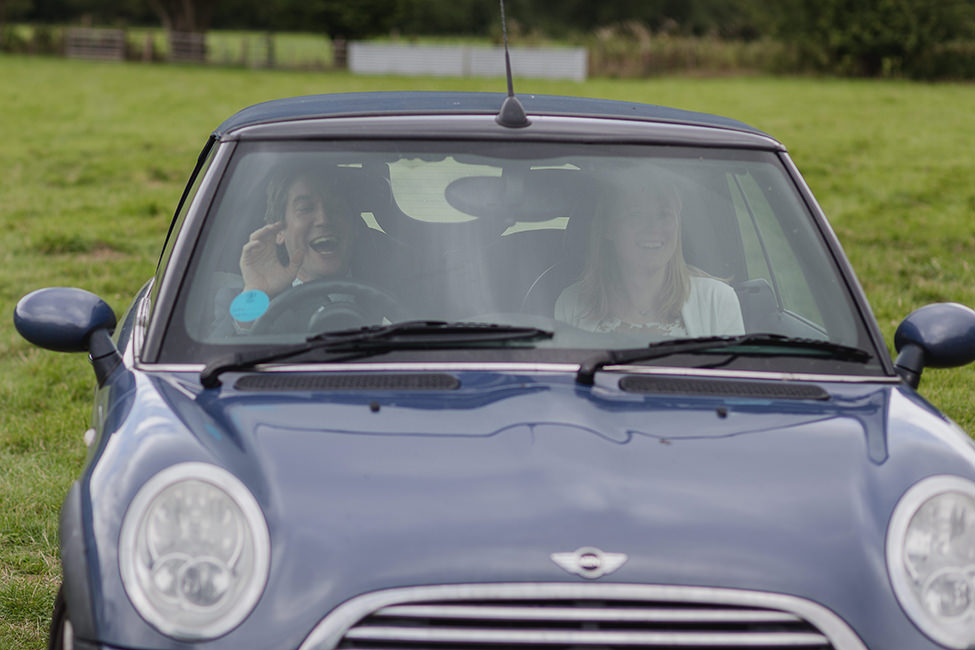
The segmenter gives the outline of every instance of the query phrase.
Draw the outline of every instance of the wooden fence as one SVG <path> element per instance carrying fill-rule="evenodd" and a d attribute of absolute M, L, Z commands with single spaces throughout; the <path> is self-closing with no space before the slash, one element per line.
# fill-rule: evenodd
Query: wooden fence
<path fill-rule="evenodd" d="M 190 63 L 202 63 L 207 61 L 206 35 L 202 33 L 191 33 L 170 31 L 167 35 L 169 48 L 168 59 L 173 62 Z"/>
<path fill-rule="evenodd" d="M 122 61 L 128 58 L 139 58 L 143 60 L 156 60 L 157 56 L 154 39 L 150 36 L 146 37 L 144 44 L 128 46 L 127 31 L 119 29 L 68 28 L 64 36 L 64 55 L 69 58 Z M 206 35 L 201 33 L 171 32 L 166 33 L 167 50 L 164 59 L 172 62 L 205 63 L 207 59 Z M 141 56 L 133 54 L 141 48 L 142 52 Z"/>
<path fill-rule="evenodd" d="M 486 46 L 401 44 L 331 41 L 322 36 L 319 41 L 304 40 L 300 55 L 281 44 L 274 33 L 252 34 L 233 40 L 217 36 L 209 42 L 207 33 L 147 32 L 137 36 L 119 29 L 69 28 L 64 31 L 64 53 L 66 57 L 117 61 L 132 60 L 225 65 L 240 65 L 257 68 L 299 68 L 310 69 L 347 68 L 355 74 L 420 75 L 471 77 L 504 77 L 504 48 Z M 585 48 L 512 47 L 510 53 L 514 75 L 519 77 L 584 80 L 588 73 L 588 55 Z"/>
<path fill-rule="evenodd" d="M 126 56 L 126 35 L 124 30 L 115 29 L 70 28 L 65 35 L 65 56 L 69 58 L 77 58 L 103 60 L 124 60 Z"/>

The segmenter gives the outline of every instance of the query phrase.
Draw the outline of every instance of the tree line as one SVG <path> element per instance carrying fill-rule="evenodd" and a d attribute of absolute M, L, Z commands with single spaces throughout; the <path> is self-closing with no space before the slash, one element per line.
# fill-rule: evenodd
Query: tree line
<path fill-rule="evenodd" d="M 910 74 L 926 67 L 933 74 L 946 60 L 968 57 L 975 75 L 975 0 L 710 0 L 504 0 L 509 30 L 515 37 L 548 38 L 580 42 L 600 28 L 637 25 L 653 35 L 714 38 L 744 42 L 771 38 L 788 44 L 808 69 L 855 75 Z M 499 38 L 500 16 L 498 0 L 0 0 L 0 21 L 57 24 L 83 22 L 96 25 L 161 26 L 174 31 L 202 32 L 211 29 L 238 29 L 280 31 L 315 31 L 333 38 L 358 39 L 392 34 L 406 37 L 444 35 Z"/>

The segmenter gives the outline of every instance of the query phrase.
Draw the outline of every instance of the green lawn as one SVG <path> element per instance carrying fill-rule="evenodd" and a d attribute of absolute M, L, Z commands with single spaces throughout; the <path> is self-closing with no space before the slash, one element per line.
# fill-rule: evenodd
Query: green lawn
<path fill-rule="evenodd" d="M 152 271 L 175 204 L 207 134 L 230 113 L 252 103 L 283 96 L 324 92 L 407 89 L 504 90 L 504 80 L 370 78 L 338 73 L 285 72 L 139 64 L 113 64 L 0 56 L 0 310 L 9 315 L 0 335 L 0 535 L 0 649 L 24 650 L 42 647 L 57 582 L 57 515 L 63 495 L 85 459 L 81 436 L 87 426 L 92 374 L 83 355 L 58 355 L 31 348 L 15 334 L 9 316 L 17 299 L 29 290 L 50 285 L 78 285 L 104 296 L 119 312 Z M 902 82 L 753 78 L 725 79 L 671 79 L 633 81 L 596 80 L 581 83 L 516 80 L 516 89 L 524 93 L 574 94 L 641 101 L 727 115 L 754 124 L 784 141 L 822 203 L 859 275 L 889 342 L 900 319 L 913 309 L 933 301 L 975 302 L 975 85 L 926 85 Z M 975 365 L 961 370 L 928 370 L 922 383 L 923 393 L 975 435 Z"/>

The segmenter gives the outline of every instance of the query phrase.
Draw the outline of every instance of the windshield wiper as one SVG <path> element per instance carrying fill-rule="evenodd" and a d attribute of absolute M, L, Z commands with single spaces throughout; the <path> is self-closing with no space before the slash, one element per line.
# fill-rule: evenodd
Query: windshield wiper
<path fill-rule="evenodd" d="M 490 323 L 421 320 L 403 322 L 386 325 L 377 325 L 348 330 L 324 332 L 307 338 L 307 342 L 321 342 L 352 345 L 359 350 L 363 344 L 394 343 L 397 350 L 414 345 L 420 348 L 432 346 L 439 348 L 446 344 L 455 345 L 463 345 L 475 343 L 486 343 L 509 342 L 519 340 L 536 340 L 542 338 L 552 338 L 554 332 L 534 327 Z"/>
<path fill-rule="evenodd" d="M 758 333 L 732 336 L 716 336 L 687 339 L 678 339 L 655 343 L 644 348 L 608 350 L 581 363 L 575 380 L 582 385 L 592 385 L 596 372 L 608 365 L 623 364 L 681 354 L 731 353 L 731 348 L 750 348 L 733 351 L 738 355 L 753 355 L 824 356 L 831 359 L 858 362 L 865 362 L 873 356 L 863 350 L 818 339 L 796 338 L 775 334 Z"/>
<path fill-rule="evenodd" d="M 211 362 L 201 373 L 200 380 L 203 386 L 209 388 L 219 385 L 219 375 L 223 372 L 248 369 L 260 364 L 281 361 L 315 351 L 321 351 L 331 354 L 348 353 L 339 360 L 364 357 L 396 350 L 423 349 L 445 349 L 454 347 L 485 346 L 491 347 L 552 337 L 554 332 L 538 328 L 489 323 L 426 321 L 420 320 L 321 333 L 310 337 L 303 343 L 271 350 L 243 351 Z"/>

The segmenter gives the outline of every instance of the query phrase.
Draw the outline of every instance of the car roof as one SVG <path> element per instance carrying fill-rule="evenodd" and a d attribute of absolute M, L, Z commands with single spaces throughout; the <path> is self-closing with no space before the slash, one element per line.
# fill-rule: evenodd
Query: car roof
<path fill-rule="evenodd" d="M 406 92 L 372 92 L 311 95 L 269 101 L 245 108 L 224 121 L 214 132 L 215 136 L 222 137 L 238 129 L 263 124 L 337 117 L 387 116 L 394 115 L 436 115 L 497 114 L 505 97 L 504 93 L 410 91 Z M 517 95 L 529 117 L 537 115 L 632 120 L 708 127 L 750 133 L 770 138 L 767 134 L 743 122 L 720 116 L 654 105 L 623 101 L 578 97 L 543 95 Z"/>

